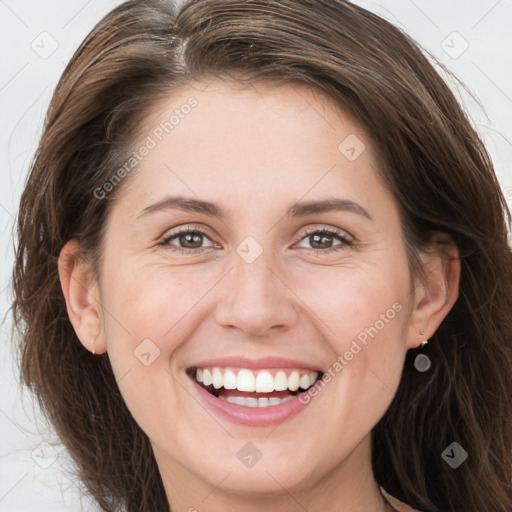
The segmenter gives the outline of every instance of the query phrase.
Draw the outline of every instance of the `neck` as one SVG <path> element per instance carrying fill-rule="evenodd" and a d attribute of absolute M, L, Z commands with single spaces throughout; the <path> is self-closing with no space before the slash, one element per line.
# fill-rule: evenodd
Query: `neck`
<path fill-rule="evenodd" d="M 264 491 L 234 488 L 234 473 L 242 470 L 238 467 L 222 474 L 212 471 L 216 481 L 208 482 L 189 471 L 176 461 L 154 448 L 156 458 L 171 507 L 171 511 L 198 512 L 205 509 L 211 512 L 224 512 L 228 510 L 243 510 L 247 512 L 302 512 L 306 510 L 321 510 L 325 512 L 352 512 L 356 510 L 378 512 L 390 512 L 394 510 L 380 492 L 371 467 L 371 439 L 369 434 L 340 464 L 326 470 L 315 469 L 296 484 L 285 489 L 273 474 L 272 468 L 268 469 L 261 468 L 259 475 L 256 465 L 245 478 L 254 478 L 269 482 Z"/>

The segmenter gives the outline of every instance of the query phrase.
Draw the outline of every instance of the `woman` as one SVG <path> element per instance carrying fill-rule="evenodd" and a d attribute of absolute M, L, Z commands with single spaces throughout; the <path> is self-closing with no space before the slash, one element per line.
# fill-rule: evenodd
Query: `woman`
<path fill-rule="evenodd" d="M 506 238 L 510 215 L 485 149 L 452 94 L 415 44 L 394 25 L 342 0 L 193 0 L 175 10 L 169 1 L 128 1 L 108 14 L 83 42 L 64 72 L 50 106 L 43 136 L 20 204 L 14 312 L 21 333 L 22 372 L 79 468 L 78 474 L 104 511 L 333 510 L 509 511 L 511 507 L 512 339 L 512 254 Z"/>

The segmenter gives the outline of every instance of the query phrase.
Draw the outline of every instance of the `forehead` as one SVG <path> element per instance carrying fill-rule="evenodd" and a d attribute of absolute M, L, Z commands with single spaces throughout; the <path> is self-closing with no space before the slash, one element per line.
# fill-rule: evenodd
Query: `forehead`
<path fill-rule="evenodd" d="M 141 201 L 165 191 L 204 198 L 221 195 L 226 200 L 244 198 L 240 205 L 263 208 L 263 201 L 293 202 L 307 195 L 311 198 L 340 191 L 349 199 L 358 196 L 359 201 L 370 201 L 375 192 L 386 193 L 377 176 L 377 164 L 369 134 L 333 100 L 321 91 L 301 83 L 257 84 L 242 87 L 239 83 L 216 80 L 210 84 L 195 83 L 172 92 L 152 108 L 141 126 L 141 133 L 135 147 L 151 146 L 137 165 L 132 181 Z"/>

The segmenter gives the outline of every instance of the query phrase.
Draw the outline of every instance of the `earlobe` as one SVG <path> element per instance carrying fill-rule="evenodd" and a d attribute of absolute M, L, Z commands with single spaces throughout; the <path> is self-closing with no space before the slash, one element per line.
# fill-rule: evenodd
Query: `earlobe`
<path fill-rule="evenodd" d="M 417 347 L 432 336 L 458 299 L 461 267 L 458 250 L 455 244 L 448 235 L 440 234 L 433 238 L 429 254 L 423 258 L 424 277 L 417 281 L 415 289 L 415 301 L 410 323 L 407 341 L 407 348 Z"/>
<path fill-rule="evenodd" d="M 99 354 L 107 351 L 99 311 L 101 311 L 97 281 L 89 264 L 82 258 L 77 256 L 79 247 L 77 240 L 70 240 L 63 248 L 59 256 L 58 265 L 59 276 L 69 318 L 80 341 L 85 348 L 93 353 Z"/>

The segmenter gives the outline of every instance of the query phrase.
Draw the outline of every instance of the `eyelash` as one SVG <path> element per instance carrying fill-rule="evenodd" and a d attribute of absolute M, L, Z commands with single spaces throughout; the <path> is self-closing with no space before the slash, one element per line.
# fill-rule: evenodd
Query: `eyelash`
<path fill-rule="evenodd" d="M 347 249 L 346 247 L 354 246 L 355 242 L 342 231 L 334 228 L 318 228 L 304 231 L 301 235 L 297 243 L 299 243 L 304 239 L 313 234 L 332 236 L 338 238 L 342 243 L 340 247 L 331 247 L 326 249 L 304 248 L 308 251 L 313 252 L 318 255 L 323 255 Z M 184 234 L 196 234 L 201 235 L 209 239 L 208 235 L 200 229 L 194 228 L 182 228 L 165 237 L 158 245 L 167 247 L 171 250 L 180 252 L 186 254 L 192 254 L 201 252 L 205 249 L 210 249 L 213 247 L 189 249 L 171 245 L 170 241 Z"/>

